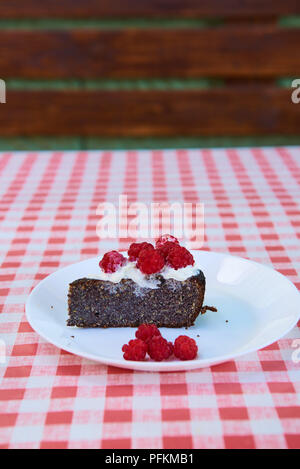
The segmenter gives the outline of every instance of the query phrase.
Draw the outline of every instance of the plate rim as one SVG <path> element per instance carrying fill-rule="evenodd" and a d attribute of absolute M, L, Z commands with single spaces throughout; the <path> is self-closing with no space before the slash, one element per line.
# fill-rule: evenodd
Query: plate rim
<path fill-rule="evenodd" d="M 300 306 L 299 313 L 295 320 L 277 339 L 265 342 L 259 348 L 254 347 L 242 352 L 231 354 L 227 354 L 220 356 L 215 359 L 201 359 L 181 361 L 180 360 L 159 362 L 149 361 L 129 361 L 113 358 L 106 359 L 87 352 L 74 352 L 73 346 L 63 345 L 42 331 L 35 325 L 30 313 L 30 303 L 33 297 L 49 278 L 64 270 L 87 262 L 99 258 L 98 255 L 68 265 L 56 270 L 47 276 L 42 280 L 33 288 L 28 297 L 25 304 L 25 311 L 27 320 L 34 331 L 38 334 L 45 340 L 58 348 L 67 352 L 75 356 L 79 356 L 97 363 L 115 367 L 147 372 L 161 372 L 184 371 L 205 368 L 232 361 L 234 361 L 243 356 L 256 352 L 265 348 L 276 342 L 287 335 L 297 324 L 300 319 Z M 220 257 L 228 257 L 241 260 L 264 269 L 271 271 L 290 284 L 290 285 L 299 296 L 299 307 L 300 305 L 300 294 L 294 283 L 285 276 L 271 266 L 262 264 L 247 258 L 239 256 L 235 256 L 226 252 L 216 252 L 200 249 L 202 250 L 191 250 L 191 252 L 204 253 L 209 256 L 210 255 Z"/>

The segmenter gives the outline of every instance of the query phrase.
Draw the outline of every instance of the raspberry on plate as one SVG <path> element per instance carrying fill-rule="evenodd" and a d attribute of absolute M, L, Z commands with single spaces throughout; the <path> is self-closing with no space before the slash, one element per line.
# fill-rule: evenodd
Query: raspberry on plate
<path fill-rule="evenodd" d="M 106 253 L 103 257 L 99 264 L 100 268 L 106 273 L 113 273 L 115 272 L 127 262 L 126 258 L 120 253 L 116 251 L 111 251 L 107 253 Z"/>
<path fill-rule="evenodd" d="M 139 326 L 137 331 L 136 332 L 136 338 L 141 340 L 147 343 L 155 336 L 160 336 L 161 334 L 159 330 L 155 324 L 143 324 Z"/>
<path fill-rule="evenodd" d="M 128 344 L 123 345 L 122 350 L 124 352 L 123 356 L 125 360 L 137 361 L 141 361 L 144 360 L 147 352 L 147 344 L 143 341 L 139 339 L 132 339 L 134 340 L 130 340 Z"/>
<path fill-rule="evenodd" d="M 165 339 L 161 336 L 156 335 L 149 341 L 148 348 L 148 353 L 151 358 L 156 361 L 161 361 L 169 358 L 173 353 L 173 344 Z"/>
<path fill-rule="evenodd" d="M 174 345 L 174 355 L 181 360 L 192 360 L 197 356 L 198 348 L 196 343 L 195 340 L 187 336 L 181 335 L 175 340 Z"/>
<path fill-rule="evenodd" d="M 178 246 L 179 245 L 174 245 L 169 251 L 166 260 L 167 264 L 176 270 L 186 267 L 189 265 L 194 265 L 195 262 L 193 257 L 191 253 L 184 247 Z"/>
<path fill-rule="evenodd" d="M 178 239 L 173 236 L 169 234 L 165 234 L 156 240 L 156 248 L 159 248 L 165 244 L 165 243 L 170 242 L 174 243 L 179 245 L 179 243 Z"/>
<path fill-rule="evenodd" d="M 129 260 L 132 261 L 136 261 L 141 251 L 145 249 L 149 249 L 154 250 L 154 246 L 151 244 L 147 242 L 144 242 L 140 243 L 132 243 L 129 248 L 128 252 Z"/>
<path fill-rule="evenodd" d="M 137 262 L 137 266 L 141 272 L 147 275 L 158 273 L 162 270 L 165 264 L 164 257 L 160 254 L 158 250 L 153 249 L 153 250 L 146 248 L 140 252 Z"/>

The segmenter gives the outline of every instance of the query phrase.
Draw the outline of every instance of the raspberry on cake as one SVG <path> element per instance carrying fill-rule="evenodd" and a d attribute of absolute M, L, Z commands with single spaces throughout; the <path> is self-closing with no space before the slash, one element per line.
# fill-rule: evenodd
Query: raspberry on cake
<path fill-rule="evenodd" d="M 166 261 L 168 265 L 177 270 L 181 268 L 184 268 L 190 265 L 193 266 L 194 264 L 194 259 L 192 255 L 185 247 L 181 247 L 181 246 L 176 245 L 172 247 L 171 248 L 167 255 Z"/>
<path fill-rule="evenodd" d="M 141 251 L 147 249 L 154 250 L 154 246 L 151 244 L 147 242 L 144 242 L 140 243 L 132 243 L 129 248 L 128 252 L 129 260 L 132 261 L 136 261 L 138 258 Z"/>
<path fill-rule="evenodd" d="M 164 258 L 158 250 L 153 250 L 146 248 L 141 251 L 138 257 L 136 267 L 144 274 L 149 275 L 159 273 L 163 268 L 165 264 Z"/>
<path fill-rule="evenodd" d="M 164 258 L 166 260 L 169 253 L 172 248 L 174 248 L 174 246 L 177 246 L 176 244 L 174 245 L 174 242 L 168 241 L 166 242 L 157 248 L 157 249 Z"/>
<path fill-rule="evenodd" d="M 156 241 L 156 248 L 159 248 L 166 244 L 167 242 L 171 242 L 176 244 L 179 245 L 179 243 L 178 239 L 171 235 L 167 234 L 166 234 L 164 235 L 163 235 L 159 238 Z"/>
<path fill-rule="evenodd" d="M 68 325 L 80 327 L 137 327 L 143 324 L 151 325 L 146 329 L 142 329 L 138 332 L 137 339 L 141 339 L 143 335 L 151 337 L 151 341 L 160 336 L 153 327 L 187 327 L 192 325 L 202 310 L 205 291 L 205 278 L 203 273 L 195 264 L 192 254 L 185 248 L 180 246 L 177 239 L 169 235 L 164 235 L 156 242 L 156 248 L 149 243 L 134 243 L 129 247 L 128 258 L 116 251 L 112 251 L 105 254 L 99 264 L 100 270 L 87 278 L 81 278 L 70 284 L 68 298 L 69 314 Z"/>
<path fill-rule="evenodd" d="M 116 251 L 111 251 L 107 253 L 103 256 L 103 257 L 99 264 L 100 268 L 106 273 L 111 273 L 115 272 L 126 263 L 126 258 L 120 253 Z"/>

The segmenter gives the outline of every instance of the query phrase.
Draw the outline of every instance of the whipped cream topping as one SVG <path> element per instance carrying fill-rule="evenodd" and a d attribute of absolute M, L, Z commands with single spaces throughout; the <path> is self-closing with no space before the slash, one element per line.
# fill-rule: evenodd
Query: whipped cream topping
<path fill-rule="evenodd" d="M 165 280 L 170 279 L 174 279 L 178 281 L 184 281 L 191 277 L 196 275 L 199 273 L 199 269 L 195 266 L 189 265 L 190 266 L 176 270 L 168 266 L 165 267 L 161 273 Z"/>
<path fill-rule="evenodd" d="M 97 274 L 89 275 L 88 278 L 97 279 L 111 282 L 116 284 L 125 279 L 129 279 L 133 281 L 138 285 L 143 288 L 150 288 L 154 289 L 159 287 L 160 281 L 156 278 L 155 274 L 148 276 L 144 274 L 136 267 L 136 262 L 128 262 L 114 273 L 105 273 L 104 271 L 100 270 Z M 184 281 L 193 276 L 199 274 L 199 270 L 196 266 L 189 266 L 176 270 L 166 265 L 163 270 L 159 274 L 165 279 L 174 279 L 178 281 Z"/>

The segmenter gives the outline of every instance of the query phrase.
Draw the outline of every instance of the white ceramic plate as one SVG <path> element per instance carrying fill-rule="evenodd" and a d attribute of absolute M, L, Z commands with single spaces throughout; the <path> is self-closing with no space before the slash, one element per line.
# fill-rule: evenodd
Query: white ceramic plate
<path fill-rule="evenodd" d="M 269 345 L 288 333 L 296 324 L 300 317 L 300 296 L 295 286 L 286 278 L 271 268 L 244 259 L 223 254 L 201 251 L 193 251 L 196 263 L 203 271 L 207 280 L 207 290 L 204 304 L 216 306 L 219 312 L 210 312 L 198 318 L 193 327 L 176 329 L 161 328 L 162 336 L 173 341 L 180 334 L 188 335 L 196 340 L 199 350 L 197 359 L 190 361 L 181 361 L 174 358 L 164 362 L 154 362 L 149 359 L 143 362 L 125 361 L 121 350 L 122 345 L 134 338 L 136 328 L 87 329 L 71 328 L 66 326 L 67 314 L 67 296 L 69 283 L 90 274 L 98 272 L 98 258 L 93 258 L 64 268 L 44 279 L 33 291 L 27 301 L 26 310 L 28 320 L 32 327 L 45 339 L 58 347 L 77 355 L 96 361 L 110 365 L 138 370 L 153 371 L 167 371 L 186 370 L 205 367 L 234 359 L 242 355 L 253 352 Z"/>

